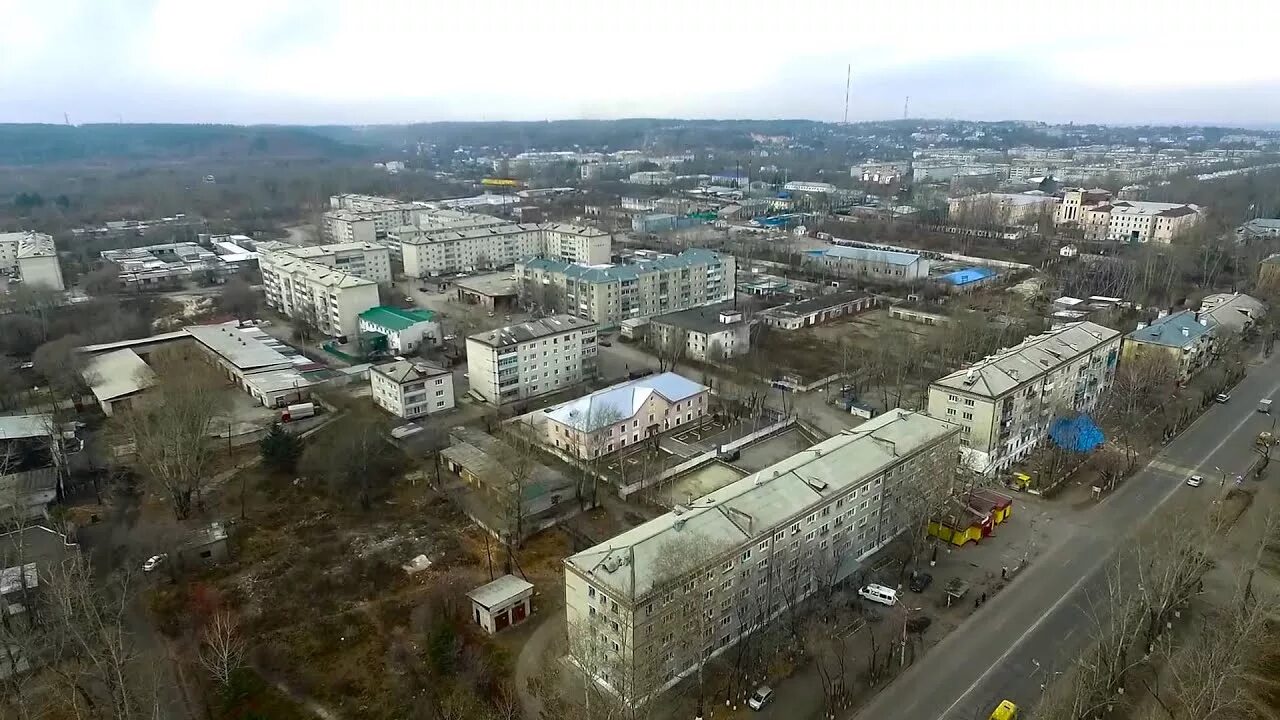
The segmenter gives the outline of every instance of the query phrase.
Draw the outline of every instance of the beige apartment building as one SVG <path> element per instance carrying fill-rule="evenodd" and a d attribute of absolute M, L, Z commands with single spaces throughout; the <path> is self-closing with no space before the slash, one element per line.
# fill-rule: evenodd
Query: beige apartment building
<path fill-rule="evenodd" d="M 321 245 L 289 246 L 282 244 L 273 245 L 266 253 L 289 256 L 332 268 L 382 284 L 393 282 L 389 251 L 385 246 L 370 242 L 348 242 Z"/>
<path fill-rule="evenodd" d="M 1062 415 L 1094 410 L 1110 386 L 1120 354 L 1122 333 L 1091 322 L 1076 322 L 1026 339 L 1016 346 L 1004 350 L 930 384 L 927 411 L 932 416 L 960 425 L 962 455 L 973 470 L 987 474 L 1006 470 L 1015 462 L 1025 458 L 1046 435 L 1053 420 Z"/>
<path fill-rule="evenodd" d="M 584 459 L 593 459 L 640 444 L 648 438 L 701 420 L 708 413 L 710 388 L 674 373 L 668 372 L 618 384 L 546 410 L 544 427 L 545 443 Z"/>
<path fill-rule="evenodd" d="M 324 214 L 323 219 L 326 238 L 339 242 L 370 242 L 381 241 L 392 231 L 412 223 L 419 212 L 430 210 L 429 206 L 382 197 L 352 194 L 330 196 L 331 210 Z M 373 237 L 367 236 L 371 225 Z"/>
<path fill-rule="evenodd" d="M 602 264 L 609 262 L 612 244 L 610 233 L 595 228 L 557 223 L 538 224 L 510 224 L 432 229 L 406 226 L 390 236 L 388 241 L 398 247 L 406 275 L 417 278 L 435 276 L 441 274 L 511 266 L 521 260 L 536 256 L 566 263 Z"/>
<path fill-rule="evenodd" d="M 565 564 L 565 599 L 570 660 L 630 705 L 640 705 L 696 670 L 701 663 L 732 648 L 741 639 L 775 621 L 782 612 L 812 594 L 850 576 L 905 529 L 900 498 L 910 497 L 913 483 L 950 483 L 957 465 L 959 428 L 949 422 L 896 408 L 880 416 L 564 560 Z"/>
<path fill-rule="evenodd" d="M 1178 236 L 1194 228 L 1203 219 L 1203 211 L 1199 206 L 1188 204 L 1120 200 L 1112 201 L 1110 192 L 1100 189 L 1089 190 L 1077 189 L 1066 192 L 1055 216 L 1056 223 L 1062 225 L 1076 225 L 1082 230 L 1086 239 L 1141 243 L 1151 242 L 1169 244 Z"/>
<path fill-rule="evenodd" d="M 596 327 L 594 323 L 567 315 L 558 315 L 471 335 L 467 340 L 467 363 L 470 388 L 491 404 L 500 405 L 519 401 L 571 387 L 596 376 Z"/>
<path fill-rule="evenodd" d="M 303 318 L 313 322 L 320 331 L 333 336 L 344 335 L 354 337 L 358 330 L 360 314 L 373 307 L 379 306 L 378 285 L 375 281 L 346 273 L 335 268 L 300 258 L 286 252 L 262 252 L 258 258 L 267 304 L 290 318 Z"/>
<path fill-rule="evenodd" d="M 689 249 L 677 255 L 655 255 L 619 265 L 586 265 L 546 259 L 535 259 L 518 264 L 516 270 L 524 300 L 567 312 L 607 327 L 616 326 L 624 320 L 646 318 L 733 299 L 736 267 L 734 256 L 701 249 Z"/>

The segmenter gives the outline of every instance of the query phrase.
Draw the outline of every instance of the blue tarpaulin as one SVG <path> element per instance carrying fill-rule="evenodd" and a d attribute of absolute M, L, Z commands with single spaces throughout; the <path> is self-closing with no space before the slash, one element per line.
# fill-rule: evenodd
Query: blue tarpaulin
<path fill-rule="evenodd" d="M 1050 426 L 1049 435 L 1055 444 L 1064 449 L 1074 452 L 1089 452 L 1095 449 L 1103 443 L 1105 438 L 1102 432 L 1088 416 L 1080 415 L 1072 418 L 1058 417 Z"/>

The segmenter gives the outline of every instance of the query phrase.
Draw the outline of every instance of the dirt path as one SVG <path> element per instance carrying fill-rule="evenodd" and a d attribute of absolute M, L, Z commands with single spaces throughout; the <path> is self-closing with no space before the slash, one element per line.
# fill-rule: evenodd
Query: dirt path
<path fill-rule="evenodd" d="M 556 612 L 546 617 L 534 631 L 522 648 L 516 659 L 514 671 L 514 681 L 526 719 L 541 717 L 542 704 L 529 690 L 529 679 L 534 677 L 546 659 L 546 650 L 558 634 L 564 633 L 565 623 L 565 616 L 563 608 L 558 608 Z"/>

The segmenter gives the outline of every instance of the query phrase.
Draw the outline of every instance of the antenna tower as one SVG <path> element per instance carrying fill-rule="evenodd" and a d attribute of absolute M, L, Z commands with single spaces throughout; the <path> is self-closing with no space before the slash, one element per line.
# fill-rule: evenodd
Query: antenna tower
<path fill-rule="evenodd" d="M 843 124 L 848 126 L 848 117 L 850 93 L 851 77 L 851 63 L 847 67 L 845 104 L 844 109 Z"/>
<path fill-rule="evenodd" d="M 908 119 L 908 113 L 910 96 L 906 96 L 904 101 L 903 114 L 903 120 Z"/>

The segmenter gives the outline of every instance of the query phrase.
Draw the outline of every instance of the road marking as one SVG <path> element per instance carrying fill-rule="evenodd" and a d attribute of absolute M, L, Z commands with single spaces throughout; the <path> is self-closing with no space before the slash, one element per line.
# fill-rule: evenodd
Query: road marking
<path fill-rule="evenodd" d="M 945 718 L 959 705 L 1002 664 L 1027 637 L 1038 629 L 1040 625 L 1077 591 L 1101 567 L 1111 560 L 1112 552 L 1107 552 L 1101 561 L 1093 564 L 1071 587 L 1064 595 L 1039 616 L 1034 623 L 1011 643 L 1003 654 L 982 673 L 942 714 L 939 718 Z M 1195 472 L 1201 471 L 1222 448 L 1245 425 L 1254 418 L 1254 413 L 1250 412 L 1212 448 L 1204 454 L 1204 459 L 1194 467 Z M 1169 488 L 1153 507 L 1151 512 L 1143 519 L 1143 523 L 1177 491 L 1183 484 L 1171 484 Z M 1280 391 L 1279 381 L 1262 397 L 1269 397 Z M 1204 413 L 1189 426 L 1188 431 L 1209 414 Z M 1153 458 L 1141 472 L 1146 472 L 1157 461 Z M 1113 552 L 1119 550 L 1118 546 L 1113 548 Z"/>

